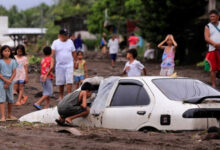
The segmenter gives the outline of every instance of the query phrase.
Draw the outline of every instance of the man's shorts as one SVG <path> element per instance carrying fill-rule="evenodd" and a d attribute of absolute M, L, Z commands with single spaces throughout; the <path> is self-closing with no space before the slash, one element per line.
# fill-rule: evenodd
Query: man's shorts
<path fill-rule="evenodd" d="M 115 61 L 116 61 L 117 55 L 118 54 L 110 54 L 111 59 Z"/>
<path fill-rule="evenodd" d="M 14 82 L 17 84 L 24 84 L 26 82 L 23 80 L 18 80 Z"/>
<path fill-rule="evenodd" d="M 13 89 L 13 84 L 10 84 L 8 89 L 5 89 L 4 86 L 4 81 L 0 80 L 0 103 L 6 102 L 7 100 L 7 102 L 12 104 L 13 102 L 14 104 Z"/>
<path fill-rule="evenodd" d="M 137 44 L 135 45 L 129 45 L 129 50 L 132 49 L 137 49 L 138 45 Z"/>
<path fill-rule="evenodd" d="M 64 110 L 63 109 L 59 109 L 59 104 L 58 106 L 58 112 L 61 117 L 61 118 L 65 118 L 79 114 L 86 111 L 86 109 L 81 107 L 82 106 L 71 106 L 68 108 Z"/>
<path fill-rule="evenodd" d="M 174 71 L 174 67 L 169 67 L 171 68 L 162 68 L 161 67 L 160 76 L 171 76 L 172 75 Z"/>
<path fill-rule="evenodd" d="M 76 83 L 81 81 L 85 79 L 85 76 L 83 75 L 79 76 L 75 76 L 74 74 L 74 82 L 76 82 Z"/>
<path fill-rule="evenodd" d="M 56 75 L 56 85 L 60 85 L 73 84 L 73 67 L 56 67 L 55 73 Z"/>
<path fill-rule="evenodd" d="M 219 51 L 217 50 L 209 52 L 206 54 L 206 62 L 207 60 L 210 66 L 210 71 L 216 71 L 220 70 L 220 58 Z"/>
<path fill-rule="evenodd" d="M 47 78 L 45 82 L 41 82 L 42 84 L 43 92 L 43 96 L 52 96 L 53 92 L 53 86 L 52 79 Z"/>

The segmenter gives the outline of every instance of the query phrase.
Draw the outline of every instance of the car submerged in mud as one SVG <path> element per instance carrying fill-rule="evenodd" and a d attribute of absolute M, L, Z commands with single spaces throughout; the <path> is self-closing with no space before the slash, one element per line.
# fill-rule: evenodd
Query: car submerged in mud
<path fill-rule="evenodd" d="M 105 79 L 97 77 L 87 79 L 85 82 L 89 82 L 92 84 L 97 85 L 97 91 L 95 95 L 93 95 L 93 101 L 91 102 L 90 114 L 86 117 L 73 120 L 73 125 L 83 126 L 98 127 L 116 129 L 139 130 L 170 130 L 174 131 L 183 130 L 201 130 L 206 129 L 212 126 L 219 126 L 220 112 L 220 92 L 208 85 L 196 79 L 178 77 L 176 78 L 166 77 L 148 76 L 146 77 L 110 77 Z M 22 121 L 34 122 L 51 123 L 55 123 L 55 119 L 59 117 L 56 106 L 53 108 L 46 109 L 34 112 L 23 116 L 18 120 Z"/>

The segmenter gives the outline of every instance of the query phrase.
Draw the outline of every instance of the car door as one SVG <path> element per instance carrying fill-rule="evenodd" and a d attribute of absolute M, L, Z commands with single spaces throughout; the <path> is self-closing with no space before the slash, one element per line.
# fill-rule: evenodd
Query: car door
<path fill-rule="evenodd" d="M 154 98 L 148 87 L 146 85 L 141 79 L 121 79 L 119 82 L 117 87 L 111 99 L 111 100 L 105 109 L 103 113 L 102 122 L 102 126 L 107 128 L 122 129 L 136 130 L 138 127 L 147 122 L 154 105 Z"/>

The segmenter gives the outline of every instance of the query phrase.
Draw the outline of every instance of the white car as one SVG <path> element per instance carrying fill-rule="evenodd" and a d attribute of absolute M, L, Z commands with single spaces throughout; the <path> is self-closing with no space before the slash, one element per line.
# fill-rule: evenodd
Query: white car
<path fill-rule="evenodd" d="M 139 130 L 150 130 L 154 129 L 159 130 L 199 130 L 206 129 L 212 126 L 219 126 L 218 120 L 220 117 L 220 92 L 206 84 L 198 80 L 187 78 L 154 77 L 148 76 L 146 77 L 112 77 L 104 79 L 98 82 L 99 86 L 98 92 L 91 106 L 90 114 L 85 118 L 80 118 L 73 120 L 73 124 L 80 125 L 116 129 Z M 55 123 L 55 121 L 59 116 L 57 112 L 57 108 L 52 108 L 39 111 L 28 114 L 20 118 L 20 121 L 51 123 Z M 92 81 L 92 78 L 86 81 Z"/>

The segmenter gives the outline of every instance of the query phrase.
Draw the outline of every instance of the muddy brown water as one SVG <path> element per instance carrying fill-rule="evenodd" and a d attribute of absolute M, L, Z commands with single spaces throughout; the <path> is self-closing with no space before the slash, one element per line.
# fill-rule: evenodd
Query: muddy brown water
<path fill-rule="evenodd" d="M 213 139 L 202 141 L 202 137 L 206 135 L 206 131 L 197 131 L 173 133 L 171 132 L 140 132 L 120 130 L 115 130 L 96 128 L 77 128 L 84 134 L 81 136 L 74 136 L 68 133 L 61 133 L 56 132 L 64 127 L 56 126 L 58 125 L 44 124 L 19 123 L 15 121 L 9 121 L 5 123 L 0 123 L 0 150 L 6 150 L 10 149 L 15 150 L 51 150 L 49 149 L 58 150 L 111 150 L 115 149 L 126 150 L 157 150 L 178 149 L 182 150 L 185 149 L 206 150 L 211 149 L 216 150 L 220 149 L 220 140 Z M 25 114 L 32 112 L 37 110 L 33 106 L 34 102 L 38 100 L 41 95 L 41 85 L 39 81 L 39 72 L 31 72 L 29 75 L 29 82 L 25 87 L 25 92 L 28 96 L 28 100 L 26 104 L 22 106 L 13 106 L 13 113 L 16 117 L 20 117 Z M 89 75 L 93 76 L 97 75 L 106 77 L 114 75 L 121 75 L 125 62 L 125 58 L 119 58 L 115 69 L 110 66 L 110 60 L 107 58 L 102 59 L 101 56 L 98 60 L 93 53 L 92 57 L 87 57 L 88 59 L 87 63 L 89 71 Z M 193 66 L 181 66 L 175 68 L 178 74 L 178 75 L 187 77 L 196 78 L 205 82 L 209 83 L 209 74 L 205 72 L 200 68 Z M 145 62 L 144 64 L 149 75 L 158 75 L 160 70 L 160 63 Z M 56 106 L 57 104 L 58 92 L 58 88 L 54 85 L 54 95 L 51 100 L 51 107 Z"/>

